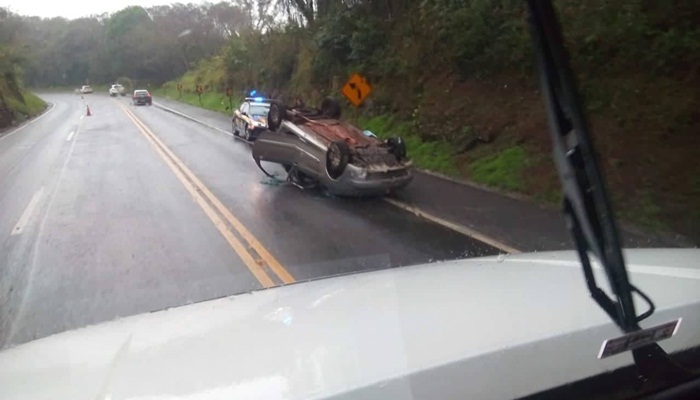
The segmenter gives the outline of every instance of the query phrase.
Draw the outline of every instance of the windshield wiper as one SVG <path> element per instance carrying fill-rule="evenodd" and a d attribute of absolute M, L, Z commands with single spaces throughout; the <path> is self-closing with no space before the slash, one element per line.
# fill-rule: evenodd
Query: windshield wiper
<path fill-rule="evenodd" d="M 580 258 L 587 286 L 592 297 L 625 334 L 641 330 L 639 322 L 651 315 L 655 309 L 652 300 L 639 289 L 630 283 L 622 254 L 618 232 L 602 175 L 600 171 L 586 120 L 564 46 L 560 26 L 550 0 L 528 0 L 529 23 L 543 96 L 545 100 L 553 145 L 553 156 L 562 185 L 563 197 L 563 210 L 568 229 L 572 235 Z M 694 374 L 675 363 L 661 347 L 654 343 L 632 350 L 635 362 L 644 377 L 676 381 L 689 379 Z M 612 291 L 614 300 L 598 287 L 591 265 L 591 254 L 598 261 L 604 270 Z M 648 309 L 638 316 L 633 301 L 633 293 L 637 293 L 648 304 Z"/>

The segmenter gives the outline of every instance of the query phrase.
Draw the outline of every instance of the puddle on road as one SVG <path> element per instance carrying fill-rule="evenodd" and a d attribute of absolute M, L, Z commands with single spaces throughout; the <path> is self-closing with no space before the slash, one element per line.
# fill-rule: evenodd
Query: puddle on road
<path fill-rule="evenodd" d="M 272 177 L 266 176 L 259 182 L 266 185 L 275 186 L 279 186 L 286 183 L 286 179 L 280 179 L 278 174 L 273 172 Z"/>

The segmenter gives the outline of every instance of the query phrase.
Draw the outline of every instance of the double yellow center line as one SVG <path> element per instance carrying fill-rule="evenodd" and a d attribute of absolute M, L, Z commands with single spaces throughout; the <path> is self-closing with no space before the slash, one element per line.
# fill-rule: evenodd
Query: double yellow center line
<path fill-rule="evenodd" d="M 262 286 L 266 288 L 282 284 L 294 283 L 295 279 L 285 268 L 245 227 L 175 154 L 127 107 L 120 103 L 118 103 L 127 116 L 150 143 L 201 208 Z M 270 275 L 276 278 L 278 282 L 272 279 Z"/>

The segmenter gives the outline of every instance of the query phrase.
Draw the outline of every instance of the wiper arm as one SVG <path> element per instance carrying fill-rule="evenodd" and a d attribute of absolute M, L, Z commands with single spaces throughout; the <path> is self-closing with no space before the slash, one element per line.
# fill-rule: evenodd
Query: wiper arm
<path fill-rule="evenodd" d="M 619 327 L 623 332 L 628 333 L 640 330 L 639 322 L 654 313 L 654 305 L 650 298 L 630 283 L 622 254 L 618 232 L 585 117 L 563 43 L 561 31 L 555 12 L 549 0 L 528 0 L 529 23 L 542 91 L 546 105 L 553 147 L 553 156 L 562 185 L 565 220 L 574 240 L 582 265 L 588 289 L 592 297 Z M 676 377 L 688 377 L 690 373 L 674 363 L 660 346 L 652 344 L 633 350 L 635 361 L 647 378 L 662 370 Z M 596 258 L 604 270 L 614 296 L 614 300 L 598 287 L 592 270 L 590 254 Z M 632 296 L 635 291 L 648 305 L 647 311 L 637 316 Z"/>

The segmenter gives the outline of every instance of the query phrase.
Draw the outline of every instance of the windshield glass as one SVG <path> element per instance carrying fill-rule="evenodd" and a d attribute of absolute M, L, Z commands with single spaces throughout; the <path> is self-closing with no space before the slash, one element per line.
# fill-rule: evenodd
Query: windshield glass
<path fill-rule="evenodd" d="M 249 111 L 251 115 L 260 116 L 267 116 L 267 114 L 269 110 L 269 106 L 267 105 L 251 105 L 250 107 L 250 111 Z"/>
<path fill-rule="evenodd" d="M 670 2 L 553 0 L 577 94 L 554 73 L 568 70 L 561 61 L 541 62 L 551 43 L 534 40 L 528 1 L 388 1 L 236 0 L 219 2 L 162 0 L 135 5 L 124 1 L 40 5 L 37 0 L 7 0 L 0 8 L 0 376 L 21 376 L 3 367 L 3 353 L 131 317 L 158 318 L 174 310 L 201 310 L 191 304 L 225 304 L 236 308 L 219 336 L 238 341 L 244 327 L 261 326 L 240 316 L 250 314 L 270 323 L 271 332 L 250 331 L 260 342 L 241 342 L 241 349 L 262 355 L 260 346 L 296 348 L 290 332 L 318 345 L 298 351 L 300 364 L 281 368 L 319 369 L 305 376 L 330 378 L 331 358 L 350 359 L 353 366 L 377 363 L 356 378 L 363 387 L 438 365 L 536 348 L 526 359 L 549 361 L 530 386 L 510 377 L 516 361 L 482 365 L 521 397 L 554 386 L 632 364 L 630 353 L 597 360 L 601 344 L 619 334 L 684 318 L 676 335 L 659 344 L 671 354 L 700 346 L 700 338 L 690 335 L 700 301 L 698 270 L 700 235 L 700 2 L 688 0 Z M 152 327 L 171 345 L 185 328 Z M 591 361 L 581 368 L 555 363 L 566 355 Z M 251 362 L 251 382 L 262 376 L 263 367 Z M 279 358 L 265 353 L 258 358 L 274 368 Z M 318 397 L 355 388 L 329 386 Z M 215 322 L 201 320 L 203 341 Z M 389 342 L 406 347 L 384 355 Z M 302 325 L 320 327 L 303 333 L 293 330 Z M 341 330 L 359 334 L 357 340 L 342 337 Z M 545 36 L 558 31 L 549 18 Z M 232 296 L 231 303 L 207 302 Z M 356 357 L 342 350 L 359 347 Z M 590 132 L 590 143 L 576 134 Z M 374 325 L 377 334 L 361 336 Z M 651 308 L 649 319 L 636 320 Z"/>

